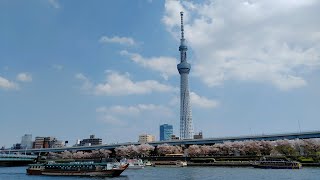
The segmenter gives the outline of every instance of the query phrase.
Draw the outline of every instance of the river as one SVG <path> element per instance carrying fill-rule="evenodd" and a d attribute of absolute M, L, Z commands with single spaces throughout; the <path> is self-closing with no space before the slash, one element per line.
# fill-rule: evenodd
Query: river
<path fill-rule="evenodd" d="M 139 170 L 133 170 L 129 169 L 122 173 L 120 177 L 113 178 L 111 179 L 124 180 L 166 180 L 170 179 L 181 180 L 212 180 L 210 179 L 219 180 L 320 180 L 320 168 L 306 168 L 294 170 L 260 169 L 256 169 L 249 167 L 234 168 L 226 167 L 191 167 L 177 168 L 147 167 Z M 25 172 L 26 167 L 0 167 L 0 180 L 60 180 L 68 180 L 79 179 L 84 180 L 91 179 L 103 179 L 105 178 L 79 177 L 62 177 L 38 176 L 34 176 L 26 175 Z"/>

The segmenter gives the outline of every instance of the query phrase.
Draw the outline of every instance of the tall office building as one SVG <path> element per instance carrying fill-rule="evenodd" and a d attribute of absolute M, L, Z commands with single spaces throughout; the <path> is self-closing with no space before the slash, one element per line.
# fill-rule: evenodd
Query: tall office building
<path fill-rule="evenodd" d="M 193 126 L 190 101 L 188 75 L 190 71 L 191 67 L 191 65 L 187 62 L 187 58 L 186 53 L 188 48 L 187 47 L 184 36 L 183 16 L 183 12 L 180 12 L 181 18 L 181 36 L 179 49 L 180 53 L 180 57 L 181 61 L 177 66 L 180 76 L 180 138 L 183 139 L 193 139 Z"/>
<path fill-rule="evenodd" d="M 163 141 L 170 140 L 173 133 L 173 126 L 168 124 L 162 124 L 164 125 L 160 125 L 160 141 Z"/>
<path fill-rule="evenodd" d="M 32 143 L 33 145 L 32 138 L 32 134 L 24 134 L 26 135 L 22 136 L 21 141 L 21 148 L 26 149 L 24 148 L 31 149 L 32 147 Z"/>

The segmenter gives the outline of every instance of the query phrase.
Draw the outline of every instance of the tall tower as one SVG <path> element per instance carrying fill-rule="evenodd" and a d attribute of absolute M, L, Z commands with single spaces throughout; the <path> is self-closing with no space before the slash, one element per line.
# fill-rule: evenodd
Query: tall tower
<path fill-rule="evenodd" d="M 177 68 L 179 72 L 181 81 L 180 84 L 180 135 L 181 139 L 193 139 L 193 124 L 192 119 L 191 108 L 189 90 L 188 75 L 190 71 L 191 67 L 191 65 L 187 62 L 186 51 L 187 53 L 187 48 L 186 43 L 184 37 L 183 15 L 183 12 L 180 12 L 181 18 L 181 39 L 179 48 L 180 54 L 180 58 L 181 62 L 177 65 Z"/>

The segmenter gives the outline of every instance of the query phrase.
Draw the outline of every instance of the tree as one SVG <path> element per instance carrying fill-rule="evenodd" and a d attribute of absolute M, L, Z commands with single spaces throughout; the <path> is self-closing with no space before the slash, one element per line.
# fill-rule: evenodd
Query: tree
<path fill-rule="evenodd" d="M 304 141 L 304 151 L 306 155 L 316 155 L 319 150 L 320 152 L 320 144 L 318 140 L 312 139 L 307 139 L 302 141 Z"/>
<path fill-rule="evenodd" d="M 167 144 L 164 144 L 157 146 L 157 153 L 160 155 L 173 154 L 182 153 L 182 148 L 178 146 L 172 146 Z"/>
<path fill-rule="evenodd" d="M 270 155 L 272 150 L 273 148 L 274 150 L 274 144 L 272 142 L 268 141 L 260 141 L 260 149 L 261 155 Z"/>
<path fill-rule="evenodd" d="M 281 154 L 287 156 L 293 155 L 297 155 L 298 154 L 296 150 L 293 147 L 292 143 L 287 140 L 278 140 L 276 141 L 276 145 L 275 149 Z"/>
<path fill-rule="evenodd" d="M 148 144 L 140 144 L 142 145 L 138 145 L 137 148 L 138 151 L 141 156 L 146 157 L 144 156 L 148 156 L 150 155 L 150 151 L 151 153 L 155 148 L 155 147 Z"/>
<path fill-rule="evenodd" d="M 72 153 L 66 150 L 65 151 L 61 153 L 62 158 L 65 159 L 72 159 Z"/>
<path fill-rule="evenodd" d="M 125 157 L 129 156 L 129 153 L 127 152 L 129 152 L 127 147 L 125 146 L 121 146 L 116 148 L 115 149 L 116 155 L 120 157 Z"/>
<path fill-rule="evenodd" d="M 201 148 L 197 145 L 192 145 L 188 147 L 187 152 L 189 156 L 197 156 L 202 155 L 202 153 Z"/>

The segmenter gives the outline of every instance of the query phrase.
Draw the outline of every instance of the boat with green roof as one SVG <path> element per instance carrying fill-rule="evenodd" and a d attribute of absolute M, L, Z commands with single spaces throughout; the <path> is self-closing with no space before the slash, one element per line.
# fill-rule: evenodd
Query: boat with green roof
<path fill-rule="evenodd" d="M 114 177 L 119 176 L 122 172 L 128 168 L 129 164 L 126 164 L 122 165 L 114 160 L 115 161 L 103 162 L 99 162 L 99 163 L 91 161 L 92 162 L 75 162 L 61 163 L 57 163 L 52 161 L 41 164 L 30 164 L 26 171 L 28 175 L 37 175 L 60 176 L 101 176 Z"/>

